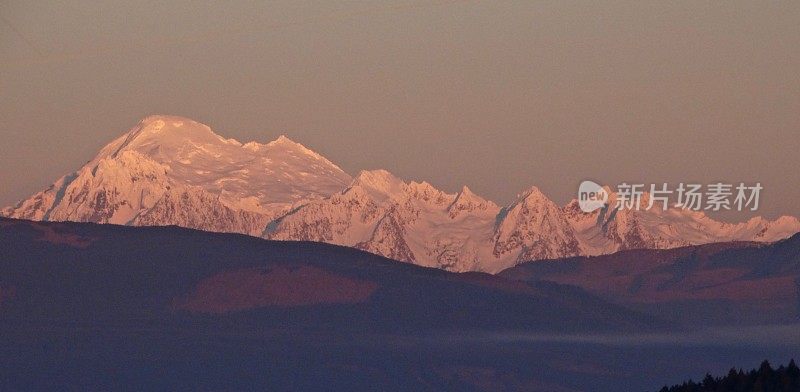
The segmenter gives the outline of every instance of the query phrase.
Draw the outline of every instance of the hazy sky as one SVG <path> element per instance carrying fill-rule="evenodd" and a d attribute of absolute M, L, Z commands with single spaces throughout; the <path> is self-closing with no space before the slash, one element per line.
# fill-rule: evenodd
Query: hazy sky
<path fill-rule="evenodd" d="M 328 157 L 353 175 L 360 169 L 384 168 L 406 179 L 425 180 L 447 191 L 457 191 L 462 184 L 502 204 L 513 200 L 515 194 L 535 184 L 559 204 L 572 199 L 581 180 L 589 178 L 612 184 L 623 182 L 762 182 L 761 212 L 771 218 L 781 214 L 800 215 L 800 2 L 528 1 L 213 1 L 7 1 L 0 2 L 0 205 L 10 205 L 84 164 L 104 145 L 152 113 L 183 115 L 210 125 L 218 134 L 244 141 L 269 141 L 283 133 Z M 748 214 L 725 216 L 735 220 Z"/>

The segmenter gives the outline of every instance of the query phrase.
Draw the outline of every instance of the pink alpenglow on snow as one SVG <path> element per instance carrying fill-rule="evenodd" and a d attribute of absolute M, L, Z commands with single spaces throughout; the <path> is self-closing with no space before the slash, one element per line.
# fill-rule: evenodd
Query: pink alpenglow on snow
<path fill-rule="evenodd" d="M 459 193 L 447 193 L 426 182 L 407 182 L 384 170 L 361 171 L 353 178 L 328 159 L 285 136 L 264 144 L 256 142 L 243 143 L 217 135 L 207 126 L 185 118 L 173 116 L 150 116 L 102 149 L 89 163 L 57 180 L 52 186 L 1 212 L 3 216 L 32 220 L 93 222 L 139 226 L 172 225 L 218 232 L 234 232 L 271 239 L 316 241 L 354 247 L 405 262 L 454 271 L 479 271 L 495 273 L 524 261 L 583 255 L 600 255 L 627 249 L 646 248 L 662 249 L 717 242 L 736 241 L 773 242 L 800 232 L 800 220 L 788 215 L 773 221 L 758 217 L 739 223 L 719 222 L 701 212 L 674 208 L 619 211 L 604 229 L 596 224 L 599 211 L 584 213 L 576 200 L 560 207 L 534 186 L 519 195 L 516 201 L 502 207 L 473 193 L 466 185 Z"/>

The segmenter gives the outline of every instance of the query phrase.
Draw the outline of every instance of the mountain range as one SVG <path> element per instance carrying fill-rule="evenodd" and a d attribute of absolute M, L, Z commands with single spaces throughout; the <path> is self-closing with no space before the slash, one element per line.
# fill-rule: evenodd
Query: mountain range
<path fill-rule="evenodd" d="M 615 391 L 621 382 L 643 388 L 655 373 L 667 381 L 692 373 L 685 370 L 641 365 L 635 355 L 626 362 L 649 371 L 640 373 L 603 365 L 615 357 L 624 357 L 620 351 L 577 349 L 573 346 L 511 341 L 502 337 L 538 333 L 544 336 L 651 333 L 666 332 L 671 324 L 610 303 L 580 289 L 549 282 L 523 282 L 481 273 L 455 273 L 403 263 L 355 249 L 321 243 L 265 240 L 246 235 L 198 231 L 176 227 L 134 227 L 66 222 L 37 222 L 0 218 L 0 333 L 5 339 L 0 349 L 0 390 L 255 390 L 288 391 L 301 390 L 472 391 L 495 390 L 574 391 L 578 390 Z"/>
<path fill-rule="evenodd" d="M 0 280 L 0 313 L 6 321 L 35 320 L 102 322 L 180 319 L 184 316 L 219 319 L 256 315 L 255 327 L 293 330 L 360 331 L 511 329 L 560 332 L 661 330 L 664 322 L 607 302 L 574 287 L 545 282 L 530 284 L 482 273 L 456 273 L 410 265 L 351 248 L 312 242 L 270 241 L 237 234 L 213 233 L 174 227 L 132 227 L 65 222 L 38 222 L 0 218 L 0 239 L 3 245 L 0 266 L 5 271 Z"/>
<path fill-rule="evenodd" d="M 580 256 L 555 260 L 542 260 L 524 263 L 497 274 L 505 278 L 530 282 L 548 281 L 578 287 L 611 302 L 658 318 L 694 326 L 754 324 L 791 324 L 800 321 L 800 233 L 789 238 L 768 244 L 761 242 L 735 242 L 698 245 L 667 249 L 634 249 L 593 257 Z"/>
<path fill-rule="evenodd" d="M 0 350 L 0 390 L 399 390 L 430 391 L 453 390 L 599 391 L 650 390 L 670 380 L 677 380 L 728 365 L 795 355 L 798 349 L 797 325 L 765 326 L 764 322 L 797 322 L 799 303 L 800 235 L 774 243 L 723 243 L 664 250 L 629 250 L 601 256 L 527 262 L 496 275 L 474 272 L 456 273 L 399 262 L 356 249 L 315 242 L 265 240 L 241 234 L 215 233 L 175 227 L 142 227 L 70 222 L 40 222 L 0 218 L 0 333 L 5 338 Z"/>
<path fill-rule="evenodd" d="M 495 273 L 526 261 L 606 254 L 629 249 L 663 249 L 718 242 L 737 241 L 774 242 L 800 231 L 800 220 L 787 215 L 772 221 L 758 217 L 736 224 L 717 221 L 700 212 L 681 209 L 620 210 L 604 229 L 597 225 L 599 211 L 583 213 L 575 199 L 564 206 L 557 205 L 534 186 L 518 195 L 514 202 L 502 207 L 473 193 L 466 185 L 456 194 L 444 192 L 425 182 L 407 182 L 384 170 L 360 171 L 354 178 L 326 158 L 284 136 L 265 144 L 255 142 L 243 143 L 217 135 L 207 126 L 183 117 L 158 115 L 148 117 L 106 146 L 83 167 L 59 179 L 48 188 L 0 212 L 1 216 L 38 221 L 73 221 L 139 226 L 178 226 L 216 232 L 237 233 L 277 240 L 316 241 L 352 247 L 401 261 L 458 272 L 475 271 Z"/>

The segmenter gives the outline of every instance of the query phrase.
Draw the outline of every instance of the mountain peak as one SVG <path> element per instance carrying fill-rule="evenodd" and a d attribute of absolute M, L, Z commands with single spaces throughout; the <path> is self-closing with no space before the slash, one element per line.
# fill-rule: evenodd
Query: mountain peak
<path fill-rule="evenodd" d="M 365 182 L 380 182 L 401 181 L 395 176 L 386 170 L 382 169 L 374 169 L 372 170 L 362 170 L 358 173 L 354 179 L 354 181 Z"/>
<path fill-rule="evenodd" d="M 252 151 L 257 151 L 263 149 L 299 148 L 313 152 L 301 144 L 294 141 L 284 135 L 280 135 L 279 137 L 265 144 L 254 141 L 250 141 L 243 144 L 243 147 Z"/>
<path fill-rule="evenodd" d="M 455 195 L 448 194 L 436 188 L 428 182 L 424 181 L 420 182 L 413 181 L 406 186 L 406 194 L 410 197 L 421 201 L 430 202 L 436 204 L 450 204 L 455 199 Z"/>
<path fill-rule="evenodd" d="M 96 158 L 94 164 L 107 157 L 115 157 L 124 151 L 132 150 L 150 156 L 183 148 L 188 142 L 196 145 L 205 144 L 231 144 L 240 145 L 237 141 L 224 139 L 213 132 L 209 126 L 180 116 L 162 115 L 152 115 L 144 118 L 134 127 L 102 149 Z"/>
<path fill-rule="evenodd" d="M 376 169 L 374 170 L 361 170 L 354 179 L 353 183 L 358 185 L 367 186 L 378 189 L 387 189 L 394 186 L 398 186 L 404 182 L 386 170 L 382 169 Z"/>
<path fill-rule="evenodd" d="M 483 210 L 481 211 L 489 210 L 495 213 L 498 208 L 496 204 L 475 194 L 465 185 L 457 195 L 454 201 L 448 208 L 449 217 L 454 218 L 464 212 L 469 212 L 477 210 Z"/>
<path fill-rule="evenodd" d="M 281 134 L 272 142 L 277 143 L 292 143 L 296 144 L 298 143 L 294 141 L 284 134 Z"/>
<path fill-rule="evenodd" d="M 199 124 L 207 128 L 207 126 L 199 123 L 191 119 L 184 117 L 175 115 L 155 114 L 147 116 L 140 120 L 138 124 L 146 126 L 156 123 L 165 123 L 169 122 L 174 123 L 192 123 Z M 178 127 L 183 124 L 177 124 Z"/>
<path fill-rule="evenodd" d="M 431 184 L 426 181 L 419 182 L 413 181 L 408 184 L 409 189 L 416 192 L 421 193 L 441 192 Z"/>
<path fill-rule="evenodd" d="M 391 196 L 401 194 L 405 183 L 388 171 L 381 169 L 375 170 L 363 170 L 359 172 L 352 182 L 350 188 L 355 187 L 360 187 L 368 192 L 374 198 L 381 200 Z"/>
<path fill-rule="evenodd" d="M 294 146 L 298 145 L 302 146 L 301 144 L 294 141 L 282 133 L 279 137 L 272 141 L 268 143 L 267 142 L 267 146 L 271 146 L 286 145 Z"/>
<path fill-rule="evenodd" d="M 774 221 L 776 225 L 777 224 L 792 224 L 796 226 L 800 225 L 800 220 L 796 217 L 788 215 L 782 215 Z"/>
<path fill-rule="evenodd" d="M 482 197 L 474 193 L 468 186 L 464 185 L 461 190 L 457 195 L 457 199 L 464 201 L 475 201 L 480 203 L 484 203 L 490 205 L 496 206 L 493 202 Z"/>
<path fill-rule="evenodd" d="M 456 197 L 456 201 L 462 203 L 467 203 L 471 202 L 478 203 L 486 203 L 489 201 L 477 195 L 473 192 L 465 185 L 464 185 L 461 190 Z"/>
<path fill-rule="evenodd" d="M 190 138 L 194 136 L 207 137 L 211 136 L 216 139 L 225 140 L 214 133 L 209 126 L 184 117 L 169 115 L 151 115 L 144 118 L 133 128 L 125 135 L 134 136 L 129 141 L 134 139 L 148 136 L 152 137 L 156 137 L 160 139 L 176 137 L 183 138 Z"/>
<path fill-rule="evenodd" d="M 283 150 L 299 152 L 300 154 L 309 156 L 315 159 L 323 161 L 327 164 L 336 166 L 321 155 L 308 148 L 304 145 L 293 140 L 283 134 L 281 134 L 278 138 L 264 145 L 258 145 L 271 150 Z"/>
<path fill-rule="evenodd" d="M 518 201 L 530 202 L 541 201 L 551 201 L 547 196 L 543 194 L 539 188 L 535 186 L 532 186 L 526 190 L 518 195 Z"/>
<path fill-rule="evenodd" d="M 167 203 L 171 200 L 188 200 L 180 192 L 187 192 L 199 200 L 214 200 L 232 211 L 247 211 L 272 216 L 297 203 L 328 196 L 339 191 L 352 180 L 350 176 L 325 158 L 284 136 L 270 146 L 252 142 L 244 145 L 233 139 L 226 139 L 213 132 L 210 127 L 184 117 L 167 115 L 151 115 L 140 120 L 136 125 L 104 147 L 94 158 L 65 182 L 46 191 L 51 204 L 47 209 L 63 214 L 63 219 L 86 219 L 86 215 L 101 222 L 105 219 L 139 216 L 156 208 L 156 203 Z M 96 212 L 87 207 L 78 216 L 72 200 L 63 200 L 58 196 L 59 192 L 87 197 L 98 194 L 97 200 L 110 200 L 110 195 L 117 199 L 114 205 Z M 202 211 L 218 208 L 203 204 Z M 30 213 L 45 216 L 46 210 Z"/>

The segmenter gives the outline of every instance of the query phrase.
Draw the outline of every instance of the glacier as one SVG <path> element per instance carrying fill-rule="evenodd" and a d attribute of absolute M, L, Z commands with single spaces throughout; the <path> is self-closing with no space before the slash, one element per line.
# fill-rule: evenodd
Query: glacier
<path fill-rule="evenodd" d="M 739 223 L 719 222 L 701 212 L 679 209 L 620 210 L 604 231 L 597 224 L 599 211 L 584 213 L 575 199 L 564 206 L 557 205 L 534 186 L 519 194 L 514 202 L 502 207 L 477 195 L 465 186 L 458 193 L 446 193 L 425 182 L 407 182 L 384 170 L 363 170 L 353 177 L 321 155 L 284 136 L 265 144 L 254 142 L 243 143 L 217 135 L 207 126 L 179 116 L 156 115 L 147 117 L 105 147 L 83 167 L 60 178 L 49 187 L 12 206 L 0 210 L 1 216 L 40 221 L 75 221 L 140 226 L 173 225 L 209 231 L 239 233 L 275 240 L 314 241 L 354 247 L 400 261 L 457 272 L 476 271 L 495 273 L 525 261 L 612 253 L 620 250 L 640 248 L 663 249 L 716 242 L 735 241 L 774 242 L 800 231 L 799 219 L 788 215 L 772 221 L 758 217 Z"/>

